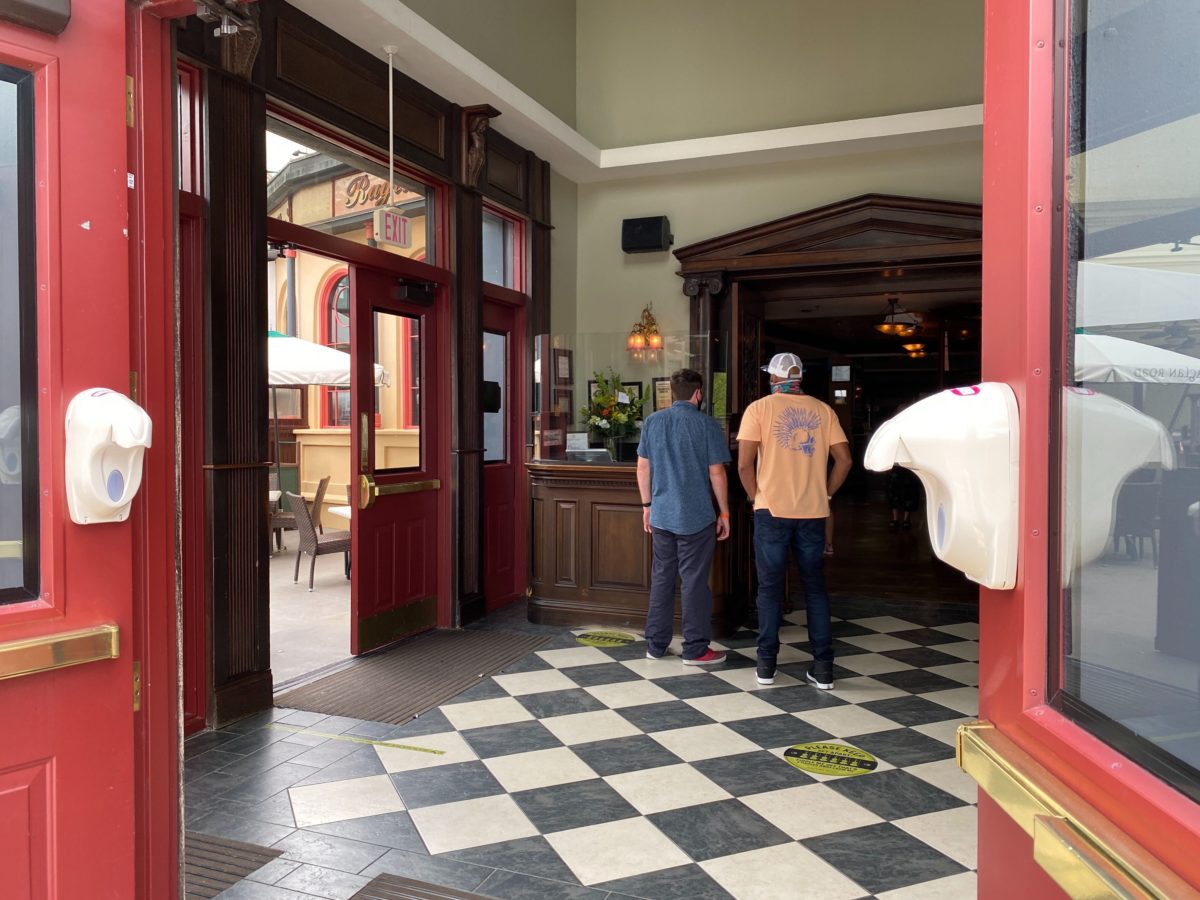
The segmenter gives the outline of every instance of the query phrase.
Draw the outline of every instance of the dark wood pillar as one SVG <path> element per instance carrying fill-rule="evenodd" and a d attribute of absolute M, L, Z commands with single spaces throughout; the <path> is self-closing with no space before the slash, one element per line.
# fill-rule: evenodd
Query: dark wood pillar
<path fill-rule="evenodd" d="M 209 289 L 206 312 L 206 421 L 208 428 L 205 456 L 208 543 L 213 558 L 210 570 L 213 698 L 210 720 L 216 726 L 271 705 L 269 593 L 266 511 L 267 471 L 267 391 L 265 275 L 266 219 L 264 182 L 265 162 L 265 97 L 246 78 L 211 68 L 207 76 L 207 154 L 210 189 L 208 249 Z"/>
<path fill-rule="evenodd" d="M 706 273 L 684 277 L 683 293 L 691 299 L 690 320 L 691 349 L 689 366 L 703 374 L 708 396 L 712 396 L 711 378 L 714 371 L 720 370 L 724 356 L 726 337 L 714 332 L 718 328 L 717 299 L 724 289 L 725 283 L 721 273 Z"/>
<path fill-rule="evenodd" d="M 485 612 L 483 577 L 483 427 L 481 395 L 483 358 L 482 231 L 483 198 L 481 189 L 487 161 L 486 140 L 490 119 L 499 114 L 492 106 L 466 107 L 462 112 L 462 149 L 459 181 L 454 190 L 454 212 L 451 265 L 455 272 L 452 320 L 453 349 L 452 370 L 457 401 L 453 443 L 455 477 L 454 492 L 454 593 L 457 603 L 456 626 L 482 617 Z"/>

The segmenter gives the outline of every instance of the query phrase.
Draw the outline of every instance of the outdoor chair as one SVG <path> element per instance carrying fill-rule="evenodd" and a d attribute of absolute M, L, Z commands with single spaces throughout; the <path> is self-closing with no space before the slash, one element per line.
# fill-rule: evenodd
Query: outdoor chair
<path fill-rule="evenodd" d="M 349 531 L 332 531 L 318 536 L 305 499 L 300 495 L 285 491 L 285 496 L 288 506 L 295 516 L 296 528 L 300 538 L 294 573 L 294 583 L 298 583 L 301 555 L 307 552 L 311 558 L 310 567 L 309 592 L 313 591 L 316 557 L 336 553 L 348 553 L 351 548 L 351 535 Z"/>
<path fill-rule="evenodd" d="M 282 532 L 286 530 L 296 530 L 296 520 L 294 514 L 283 508 L 282 502 L 276 501 L 270 507 L 270 530 L 274 537 L 276 550 L 283 549 Z M 272 491 L 280 490 L 278 473 L 272 472 L 268 476 L 268 488 Z"/>
<path fill-rule="evenodd" d="M 319 533 L 323 534 L 323 527 L 321 521 L 321 517 L 324 499 L 331 477 L 332 476 L 326 476 L 319 481 L 311 508 L 311 517 Z"/>

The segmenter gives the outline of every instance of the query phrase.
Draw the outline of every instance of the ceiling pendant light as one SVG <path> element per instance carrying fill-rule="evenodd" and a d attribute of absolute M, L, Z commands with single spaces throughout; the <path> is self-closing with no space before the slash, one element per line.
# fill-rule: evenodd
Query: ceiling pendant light
<path fill-rule="evenodd" d="M 905 351 L 912 352 L 923 351 L 925 348 L 925 344 L 921 342 L 911 343 L 903 344 L 902 347 Z"/>
<path fill-rule="evenodd" d="M 917 315 L 906 310 L 900 306 L 898 298 L 889 298 L 888 307 L 882 320 L 874 326 L 875 330 L 887 335 L 906 337 L 913 335 L 921 321 Z"/>

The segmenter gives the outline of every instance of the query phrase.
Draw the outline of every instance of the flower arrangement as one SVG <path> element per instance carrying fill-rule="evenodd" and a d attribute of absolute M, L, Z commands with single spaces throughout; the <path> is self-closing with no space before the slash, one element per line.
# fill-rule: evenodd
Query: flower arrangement
<path fill-rule="evenodd" d="M 610 368 L 606 372 L 594 372 L 595 388 L 584 409 L 582 421 L 595 438 L 614 439 L 635 434 L 640 427 L 645 397 L 630 395 L 622 386 L 621 377 Z"/>

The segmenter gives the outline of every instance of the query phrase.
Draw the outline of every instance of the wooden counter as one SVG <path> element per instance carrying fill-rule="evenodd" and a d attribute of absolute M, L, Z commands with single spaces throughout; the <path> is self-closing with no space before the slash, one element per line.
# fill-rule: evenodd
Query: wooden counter
<path fill-rule="evenodd" d="M 650 580 L 652 554 L 650 536 L 644 532 L 635 465 L 597 465 L 536 462 L 527 464 L 530 482 L 532 535 L 529 616 L 531 622 L 568 626 L 598 625 L 644 629 Z M 710 579 L 714 597 L 712 622 L 714 637 L 731 633 L 744 618 L 745 598 L 734 599 L 729 589 L 729 544 L 718 543 Z M 676 598 L 675 633 L 679 634 L 679 602 Z"/>

